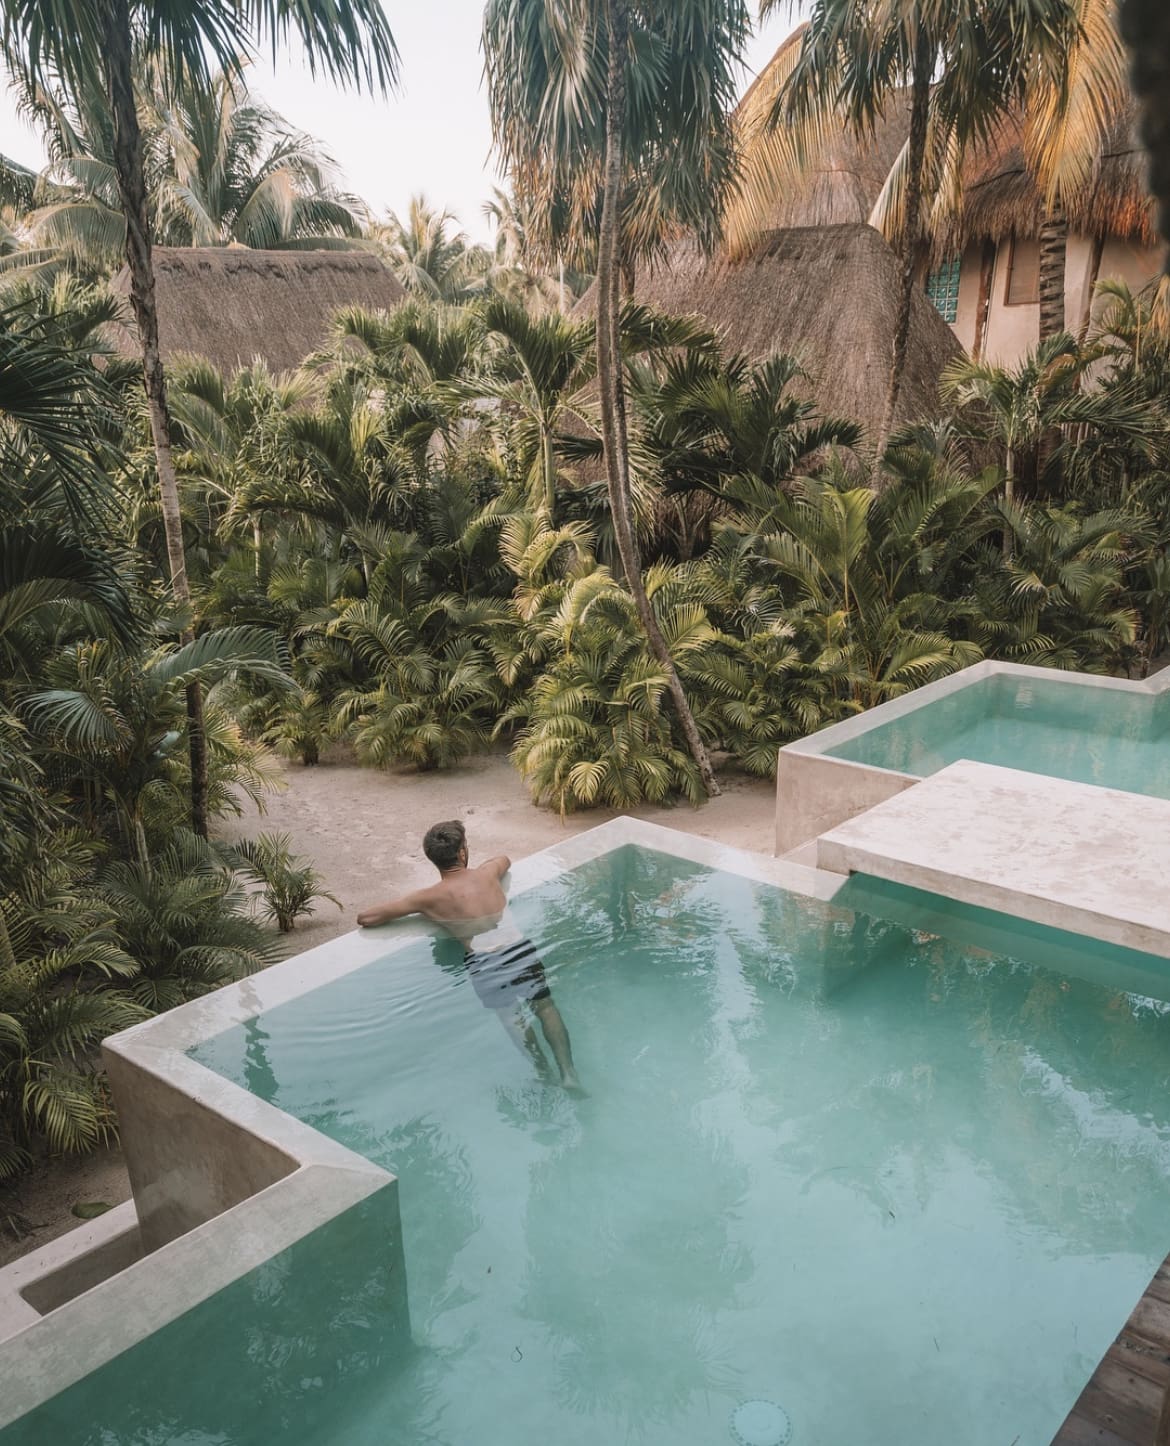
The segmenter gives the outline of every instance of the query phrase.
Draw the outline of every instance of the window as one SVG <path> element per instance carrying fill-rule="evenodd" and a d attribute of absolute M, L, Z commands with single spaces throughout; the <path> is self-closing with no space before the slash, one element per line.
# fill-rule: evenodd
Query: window
<path fill-rule="evenodd" d="M 961 259 L 957 254 L 929 272 L 926 279 L 925 287 L 928 298 L 948 323 L 954 324 L 957 318 Z"/>
<path fill-rule="evenodd" d="M 1005 304 L 1010 306 L 1035 304 L 1039 303 L 1039 241 L 1019 240 L 1013 237 L 1009 249 L 1007 282 L 1005 293 Z"/>

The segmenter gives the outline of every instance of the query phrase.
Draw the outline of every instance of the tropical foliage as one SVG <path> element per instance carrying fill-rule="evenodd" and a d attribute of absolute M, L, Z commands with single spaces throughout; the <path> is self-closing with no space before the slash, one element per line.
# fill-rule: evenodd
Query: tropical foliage
<path fill-rule="evenodd" d="M 67 226 L 131 247 L 138 285 L 150 267 L 142 236 L 269 245 L 351 240 L 359 218 L 315 147 L 243 91 L 237 62 L 244 14 L 277 32 L 308 26 L 319 64 L 346 79 L 388 83 L 395 59 L 378 7 L 346 0 L 338 33 L 312 30 L 313 7 L 218 7 L 208 0 L 165 37 L 142 25 L 115 67 L 75 57 L 63 31 L 7 30 L 30 88 L 60 138 L 50 175 L 32 179 L 0 160 L 0 195 L 31 211 L 46 243 L 14 267 L 0 239 L 0 1174 L 13 1174 L 41 1150 L 92 1147 L 113 1127 L 94 1048 L 105 1033 L 269 962 L 276 937 L 331 894 L 281 834 L 227 847 L 209 825 L 273 782 L 281 759 L 313 767 L 341 748 L 372 768 L 448 769 L 487 749 L 506 749 L 537 802 L 562 811 L 704 799 L 718 769 L 768 777 L 784 742 L 987 657 L 1142 675 L 1170 642 L 1170 342 L 1161 300 L 1103 287 L 1095 331 L 1083 340 L 1059 330 L 1014 368 L 962 361 L 943 378 L 948 416 L 879 438 L 817 408 L 794 358 L 737 356 L 703 325 L 620 299 L 620 282 L 682 228 L 711 243 L 736 170 L 732 75 L 747 21 L 741 5 L 491 3 L 486 34 L 493 109 L 514 189 L 495 198 L 496 250 L 471 246 L 448 215 L 423 205 L 369 233 L 411 294 L 391 315 L 342 309 L 321 349 L 288 376 L 257 365 L 225 377 L 205 363 L 142 370 L 108 345 L 117 307 L 88 271 L 101 249 L 64 241 Z M 898 83 L 945 70 L 963 48 L 954 24 L 1010 18 L 1023 4 L 929 6 L 924 40 L 906 6 L 884 7 L 874 92 L 847 95 L 859 124 Z M 1038 78 L 997 30 L 1001 64 L 972 128 Z M 941 74 L 926 100 L 926 157 L 976 78 Z M 838 22 L 862 0 L 824 0 L 816 14 L 837 84 L 855 83 Z M 602 270 L 602 321 L 572 310 L 576 264 Z M 114 117 L 104 97 L 127 76 L 138 84 Z M 145 140 L 138 170 L 125 159 L 134 124 Z M 812 88 L 816 45 L 798 52 Z M 99 42 L 80 6 L 78 39 Z"/>

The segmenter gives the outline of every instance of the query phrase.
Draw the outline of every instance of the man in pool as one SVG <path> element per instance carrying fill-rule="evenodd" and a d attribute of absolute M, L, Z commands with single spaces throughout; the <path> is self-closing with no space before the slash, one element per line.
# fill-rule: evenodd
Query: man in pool
<path fill-rule="evenodd" d="M 519 1048 L 532 1059 L 542 1077 L 548 1077 L 548 1066 L 526 1012 L 530 1008 L 540 1023 L 559 1070 L 562 1085 L 573 1093 L 582 1091 L 574 1069 L 568 1032 L 552 996 L 536 946 L 506 919 L 507 901 L 501 883 L 511 864 L 506 856 L 496 856 L 474 868 L 470 867 L 465 827 L 458 820 L 435 824 L 425 835 L 422 850 L 441 875 L 438 883 L 368 909 L 358 915 L 358 926 L 371 927 L 417 913 L 442 926 L 462 943 L 468 972 L 480 1001 L 495 1014 Z"/>

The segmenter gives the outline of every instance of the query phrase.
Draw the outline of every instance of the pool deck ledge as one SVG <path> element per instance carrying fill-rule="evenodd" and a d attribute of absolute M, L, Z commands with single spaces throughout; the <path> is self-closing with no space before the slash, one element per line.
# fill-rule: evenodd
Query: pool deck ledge
<path fill-rule="evenodd" d="M 1132 794 L 986 764 L 961 760 L 824 834 L 817 840 L 817 867 L 838 874 L 860 873 L 1162 957 L 1170 957 L 1170 897 L 1165 886 L 1170 847 L 1170 800 Z"/>
<path fill-rule="evenodd" d="M 1135 700 L 1156 698 L 1170 691 L 1170 667 L 1139 681 L 993 660 L 983 660 L 964 669 L 865 710 L 782 747 L 777 759 L 775 853 L 779 856 L 790 855 L 820 835 L 918 783 L 919 776 L 838 756 L 836 750 L 872 731 L 946 701 L 998 677 L 1060 689 L 1083 701 L 1110 694 Z"/>

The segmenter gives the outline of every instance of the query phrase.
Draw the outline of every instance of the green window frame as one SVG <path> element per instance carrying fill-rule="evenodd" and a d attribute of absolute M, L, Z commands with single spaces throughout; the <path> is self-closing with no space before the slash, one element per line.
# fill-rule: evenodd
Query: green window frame
<path fill-rule="evenodd" d="M 955 255 L 929 271 L 926 278 L 925 288 L 928 299 L 932 302 L 945 321 L 953 325 L 957 319 L 961 263 L 961 256 Z"/>

